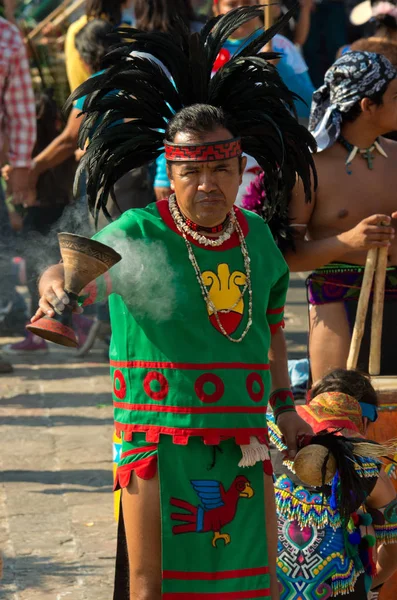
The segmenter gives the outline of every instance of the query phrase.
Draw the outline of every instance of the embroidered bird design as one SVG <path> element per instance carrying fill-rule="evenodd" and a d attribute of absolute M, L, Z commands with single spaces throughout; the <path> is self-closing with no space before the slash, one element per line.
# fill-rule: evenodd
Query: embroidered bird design
<path fill-rule="evenodd" d="M 254 491 L 246 476 L 239 475 L 234 480 L 229 489 L 225 490 L 221 482 L 210 480 L 192 480 L 191 484 L 202 504 L 195 506 L 181 499 L 171 498 L 170 504 L 175 507 L 187 511 L 186 513 L 172 513 L 170 518 L 174 521 L 180 521 L 184 524 L 174 525 L 172 530 L 174 534 L 191 533 L 204 533 L 213 532 L 212 546 L 216 547 L 218 541 L 223 540 L 226 546 L 232 541 L 229 534 L 221 532 L 224 527 L 233 521 L 236 515 L 239 498 L 250 498 L 254 497 Z"/>

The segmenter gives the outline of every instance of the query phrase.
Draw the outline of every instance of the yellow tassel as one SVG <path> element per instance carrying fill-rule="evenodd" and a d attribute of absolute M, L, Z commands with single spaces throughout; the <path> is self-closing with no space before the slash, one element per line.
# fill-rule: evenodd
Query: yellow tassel
<path fill-rule="evenodd" d="M 366 442 L 360 442 L 354 445 L 353 452 L 356 456 L 372 458 L 381 458 L 386 456 L 391 453 L 396 453 L 397 445 L 397 440 L 391 440 L 383 444 L 373 444 Z"/>

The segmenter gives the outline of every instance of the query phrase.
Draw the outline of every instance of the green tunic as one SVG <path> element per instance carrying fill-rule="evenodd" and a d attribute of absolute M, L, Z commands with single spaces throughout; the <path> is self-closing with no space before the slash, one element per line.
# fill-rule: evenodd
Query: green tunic
<path fill-rule="evenodd" d="M 249 252 L 252 284 L 252 326 L 241 343 L 234 343 L 221 333 L 215 317 L 208 309 L 184 240 L 175 226 L 165 200 L 141 209 L 131 210 L 94 237 L 119 251 L 124 259 L 111 270 L 110 277 L 99 281 L 89 290 L 91 302 L 108 293 L 113 333 L 110 353 L 116 430 L 122 438 L 115 488 L 128 486 L 132 472 L 142 479 L 151 479 L 158 469 L 161 496 L 162 542 L 162 597 L 171 600 L 187 598 L 235 599 L 268 598 L 270 594 L 264 503 L 264 471 L 269 474 L 270 460 L 247 468 L 238 467 L 242 444 L 249 444 L 252 435 L 267 443 L 266 411 L 271 385 L 268 355 L 272 333 L 283 324 L 283 310 L 288 283 L 288 269 L 264 221 L 252 213 L 236 210 Z M 232 338 L 239 338 L 247 324 L 249 312 L 249 294 L 243 290 L 247 280 L 238 233 L 218 248 L 200 246 L 190 240 L 203 282 L 217 310 L 222 326 Z"/>
<path fill-rule="evenodd" d="M 238 444 L 249 443 L 249 435 L 255 435 L 264 440 L 266 436 L 266 411 L 271 385 L 268 356 L 272 332 L 283 323 L 283 310 L 288 283 L 288 268 L 265 223 L 253 213 L 236 211 L 245 236 L 251 263 L 253 299 L 252 326 L 242 343 L 233 343 L 220 332 L 214 315 L 209 314 L 193 267 L 189 259 L 185 241 L 174 225 L 165 200 L 144 208 L 131 210 L 97 234 L 94 238 L 118 249 L 124 258 L 112 271 L 111 293 L 109 299 L 113 334 L 110 353 L 116 430 L 122 432 L 125 440 L 131 440 L 134 432 L 145 432 L 147 442 L 158 442 L 160 433 L 172 435 L 174 443 L 186 444 L 190 436 L 198 435 L 211 444 L 218 444 L 221 438 L 234 437 Z M 241 297 L 246 278 L 243 258 L 237 233 L 230 240 L 217 248 L 199 246 L 192 240 L 193 249 L 203 280 L 218 311 L 235 306 L 230 313 L 219 313 L 223 326 L 232 337 L 238 338 L 246 325 L 248 317 L 248 293 Z"/>

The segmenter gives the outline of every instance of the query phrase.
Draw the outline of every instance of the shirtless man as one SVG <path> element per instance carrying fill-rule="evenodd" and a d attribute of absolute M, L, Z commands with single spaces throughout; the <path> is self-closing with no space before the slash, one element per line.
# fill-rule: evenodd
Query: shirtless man
<path fill-rule="evenodd" d="M 327 72 L 324 85 L 314 94 L 309 127 L 316 138 L 320 152 L 314 157 L 318 173 L 318 187 L 310 204 L 305 203 L 302 186 L 297 184 L 291 203 L 290 215 L 296 238 L 296 252 L 287 252 L 286 259 L 292 271 L 313 271 L 308 280 L 308 293 L 310 308 L 310 337 L 309 348 L 313 381 L 317 381 L 333 368 L 346 366 L 355 314 L 367 252 L 370 248 L 388 246 L 390 269 L 387 276 L 385 314 L 387 320 L 389 301 L 397 300 L 397 245 L 392 219 L 397 220 L 397 169 L 397 142 L 379 137 L 397 128 L 397 72 L 384 56 L 372 53 L 352 52 L 341 57 Z M 382 341 L 382 374 L 391 374 L 397 371 L 390 351 Z M 359 367 L 366 369 L 369 361 L 360 355 Z M 396 312 L 394 303 L 392 314 Z"/>

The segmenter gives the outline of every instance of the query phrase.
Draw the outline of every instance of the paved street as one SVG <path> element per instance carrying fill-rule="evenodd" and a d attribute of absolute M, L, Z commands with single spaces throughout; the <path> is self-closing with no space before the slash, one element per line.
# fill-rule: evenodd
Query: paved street
<path fill-rule="evenodd" d="M 4 575 L 0 585 L 0 600 L 111 600 L 116 529 L 113 517 L 112 482 L 112 415 L 108 369 L 101 344 L 84 360 L 76 360 L 74 352 L 52 345 L 50 353 L 40 357 L 13 360 L 15 371 L 11 376 L 0 376 L 0 541 L 4 562 Z M 304 275 L 292 277 L 287 313 L 288 347 L 291 359 L 304 356 L 306 350 L 307 312 L 305 300 Z M 1 345 L 14 340 L 0 338 Z"/>

